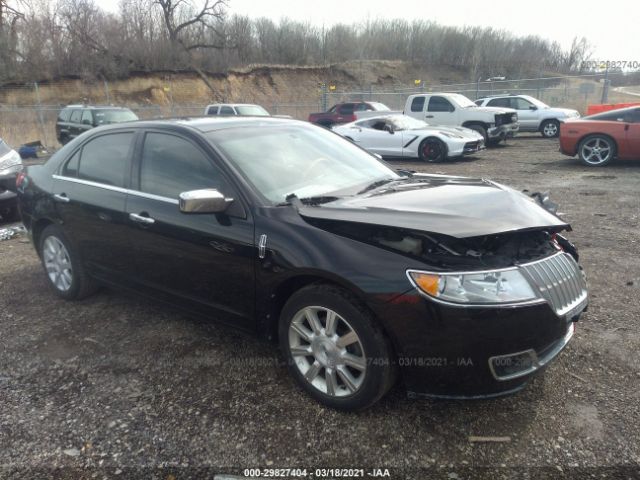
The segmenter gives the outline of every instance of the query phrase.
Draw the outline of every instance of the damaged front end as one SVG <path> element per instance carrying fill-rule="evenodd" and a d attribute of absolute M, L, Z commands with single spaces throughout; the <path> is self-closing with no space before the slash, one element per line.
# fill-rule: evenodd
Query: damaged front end
<path fill-rule="evenodd" d="M 506 268 L 543 259 L 563 249 L 578 261 L 577 251 L 571 243 L 555 231 L 546 229 L 528 230 L 463 238 L 458 238 L 436 233 L 392 227 L 319 219 L 306 219 L 309 223 L 332 233 L 396 252 L 411 258 L 415 258 L 437 270 L 478 270 Z"/>

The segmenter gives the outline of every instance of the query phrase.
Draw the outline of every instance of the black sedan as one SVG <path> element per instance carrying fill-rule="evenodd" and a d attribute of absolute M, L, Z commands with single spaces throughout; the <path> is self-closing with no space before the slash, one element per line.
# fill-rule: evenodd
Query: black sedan
<path fill-rule="evenodd" d="M 17 180 L 21 214 L 42 262 L 53 293 L 70 300 L 86 297 L 100 285 L 119 286 L 154 297 L 278 342 L 295 379 L 309 394 L 328 406 L 348 410 L 365 408 L 380 399 L 400 376 L 409 394 L 461 398 L 495 396 L 515 391 L 562 350 L 573 334 L 574 322 L 587 305 L 587 286 L 574 247 L 558 233 L 570 226 L 519 192 L 487 180 L 398 172 L 338 135 L 307 123 L 273 118 L 201 119 L 141 122 L 99 128 L 83 134 L 56 153 L 44 166 L 30 167 Z"/>

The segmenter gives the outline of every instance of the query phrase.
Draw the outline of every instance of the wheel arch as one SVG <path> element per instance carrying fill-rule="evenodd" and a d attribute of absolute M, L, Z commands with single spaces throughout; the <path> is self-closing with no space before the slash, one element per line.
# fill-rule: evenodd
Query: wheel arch
<path fill-rule="evenodd" d="M 378 317 L 375 312 L 367 303 L 364 293 L 355 285 L 341 278 L 319 272 L 307 272 L 290 276 L 278 283 L 265 300 L 269 300 L 268 303 L 269 307 L 264 312 L 264 322 L 260 325 L 261 335 L 274 342 L 278 342 L 278 329 L 281 312 L 288 300 L 297 292 L 306 287 L 314 284 L 335 286 L 344 290 L 354 297 L 361 307 L 366 309 L 370 313 L 389 340 L 393 348 L 394 355 L 396 351 L 396 341 L 393 335 L 385 328 L 384 324 Z"/>
<path fill-rule="evenodd" d="M 467 128 L 472 125 L 477 125 L 487 129 L 489 128 L 488 124 L 485 122 L 477 120 L 471 120 L 463 123 L 461 126 Z"/>
<path fill-rule="evenodd" d="M 31 230 L 32 240 L 38 254 L 40 256 L 40 250 L 39 246 L 40 242 L 40 237 L 42 233 L 49 225 L 55 224 L 57 223 L 48 218 L 41 218 L 36 221 L 33 225 Z"/>

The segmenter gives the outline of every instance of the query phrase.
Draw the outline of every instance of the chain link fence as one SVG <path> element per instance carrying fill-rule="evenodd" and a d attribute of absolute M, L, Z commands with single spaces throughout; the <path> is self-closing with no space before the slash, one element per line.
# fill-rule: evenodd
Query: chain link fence
<path fill-rule="evenodd" d="M 259 103 L 274 115 L 284 115 L 305 121 L 311 112 L 324 111 L 332 105 L 343 101 L 368 100 L 384 103 L 394 110 L 402 110 L 408 95 L 413 93 L 446 92 L 460 93 L 474 99 L 489 95 L 506 94 L 529 94 L 553 106 L 574 108 L 584 113 L 589 103 L 601 103 L 603 98 L 613 103 L 640 101 L 640 97 L 609 86 L 609 82 L 615 75 L 605 78 L 601 75 L 563 76 L 520 79 L 507 79 L 479 80 L 473 83 L 447 84 L 430 84 L 417 80 L 391 87 L 382 87 L 372 84 L 364 87 L 355 80 L 346 86 L 323 83 L 310 89 L 309 83 L 299 88 L 282 91 L 250 81 L 240 82 L 236 79 L 217 80 L 215 96 L 199 77 L 172 74 L 163 76 L 132 78 L 121 81 L 87 81 L 76 79 L 62 81 L 0 86 L 0 136 L 14 146 L 38 140 L 48 147 L 56 147 L 55 125 L 58 112 L 68 104 L 114 105 L 130 107 L 141 119 L 165 118 L 202 115 L 207 104 L 222 102 Z"/>

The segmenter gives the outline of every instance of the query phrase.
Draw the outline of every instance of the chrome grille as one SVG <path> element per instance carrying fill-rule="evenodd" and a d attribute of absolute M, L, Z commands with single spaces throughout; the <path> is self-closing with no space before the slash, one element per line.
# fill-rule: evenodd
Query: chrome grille
<path fill-rule="evenodd" d="M 569 254 L 559 253 L 542 260 L 520 266 L 531 282 L 538 290 L 540 294 L 552 307 L 558 315 L 562 316 L 570 313 L 586 303 L 588 293 L 585 279 L 577 263 Z"/>

